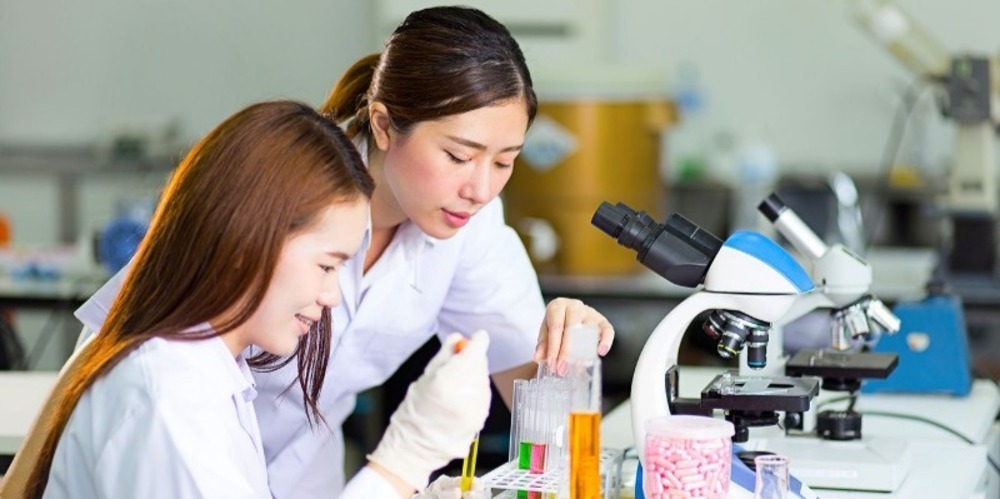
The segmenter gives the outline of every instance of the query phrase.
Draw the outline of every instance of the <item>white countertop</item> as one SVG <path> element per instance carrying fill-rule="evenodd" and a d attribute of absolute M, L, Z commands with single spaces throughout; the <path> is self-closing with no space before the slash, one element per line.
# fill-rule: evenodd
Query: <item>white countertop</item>
<path fill-rule="evenodd" d="M 14 455 L 28 431 L 38 412 L 47 398 L 52 387 L 55 383 L 58 373 L 53 371 L 0 371 L 0 455 Z"/>
<path fill-rule="evenodd" d="M 862 394 L 854 409 L 861 411 L 880 411 L 919 415 L 953 429 L 980 445 L 969 445 L 948 432 L 920 422 L 869 416 L 864 416 L 863 433 L 867 435 L 902 437 L 910 441 L 914 464 L 899 490 L 891 494 L 823 490 L 818 492 L 824 499 L 832 497 L 871 498 L 976 497 L 975 490 L 985 470 L 992 474 L 993 484 L 997 483 L 996 473 L 987 467 L 986 452 L 997 455 L 998 427 L 994 424 L 1000 408 L 1000 391 L 994 383 L 986 380 L 976 380 L 971 395 L 961 398 L 937 395 Z M 633 445 L 630 404 L 627 400 L 606 414 L 602 423 L 602 447 L 628 448 Z M 681 367 L 679 371 L 680 382 L 679 393 L 681 397 L 696 398 L 712 378 L 725 369 L 700 367 Z M 814 405 L 842 395 L 841 393 L 821 391 L 820 396 L 813 400 Z M 751 439 L 759 432 L 774 433 L 775 429 L 751 428 Z M 829 404 L 829 408 L 846 407 L 846 402 Z"/>

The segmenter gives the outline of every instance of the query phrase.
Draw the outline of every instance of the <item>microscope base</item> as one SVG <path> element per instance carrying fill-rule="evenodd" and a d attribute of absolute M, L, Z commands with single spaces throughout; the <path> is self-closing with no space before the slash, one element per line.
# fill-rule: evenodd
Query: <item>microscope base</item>
<path fill-rule="evenodd" d="M 776 435 L 770 438 L 752 438 L 742 446 L 748 450 L 768 451 L 787 456 L 790 461 L 790 472 L 812 488 L 859 491 L 894 492 L 901 486 L 911 466 L 910 444 L 903 439 L 886 437 L 866 437 L 852 441 L 837 441 L 823 440 L 813 437 L 790 437 Z"/>

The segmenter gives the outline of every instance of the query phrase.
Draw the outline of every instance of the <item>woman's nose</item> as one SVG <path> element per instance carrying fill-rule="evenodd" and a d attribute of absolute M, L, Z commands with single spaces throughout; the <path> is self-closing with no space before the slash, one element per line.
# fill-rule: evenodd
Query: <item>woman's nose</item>
<path fill-rule="evenodd" d="M 342 297 L 339 282 L 334 281 L 334 283 L 322 291 L 317 299 L 317 303 L 324 307 L 334 308 L 340 304 Z"/>
<path fill-rule="evenodd" d="M 461 195 L 465 198 L 477 204 L 486 204 L 490 199 L 490 188 L 491 182 L 490 169 L 488 165 L 477 165 L 473 170 L 468 180 L 464 186 Z"/>

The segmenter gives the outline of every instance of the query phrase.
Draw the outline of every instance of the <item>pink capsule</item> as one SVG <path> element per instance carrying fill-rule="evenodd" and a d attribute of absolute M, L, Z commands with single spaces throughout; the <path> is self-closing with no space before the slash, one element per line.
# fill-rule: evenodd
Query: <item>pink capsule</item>
<path fill-rule="evenodd" d="M 705 487 L 708 483 L 703 477 L 699 477 L 699 480 L 695 481 L 685 482 L 682 486 L 682 488 L 689 491 L 697 489 L 701 489 Z"/>

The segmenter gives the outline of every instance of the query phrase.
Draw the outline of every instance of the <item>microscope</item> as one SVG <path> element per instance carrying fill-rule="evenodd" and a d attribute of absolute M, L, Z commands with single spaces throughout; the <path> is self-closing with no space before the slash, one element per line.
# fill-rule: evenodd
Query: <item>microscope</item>
<path fill-rule="evenodd" d="M 784 366 L 784 375 L 817 377 L 823 379 L 822 390 L 848 392 L 851 400 L 846 410 L 825 410 L 817 414 L 787 412 L 783 422 L 784 434 L 767 430 L 756 433 L 744 447 L 748 449 L 770 451 L 789 457 L 798 476 L 813 488 L 856 489 L 890 492 L 899 487 L 908 472 L 908 443 L 903 439 L 863 436 L 861 415 L 853 409 L 863 379 L 885 380 L 898 366 L 898 354 L 862 351 L 860 347 L 884 333 L 893 334 L 900 330 L 901 320 L 871 292 L 872 269 L 865 260 L 841 244 L 827 246 L 776 194 L 771 194 L 757 208 L 789 242 L 808 264 L 815 291 L 801 296 L 776 323 L 771 338 L 780 346 L 782 326 L 816 309 L 830 309 L 830 347 L 801 350 L 789 359 L 780 358 L 780 352 L 773 354 L 767 366 Z"/>
<path fill-rule="evenodd" d="M 772 325 L 787 314 L 796 301 L 813 290 L 813 284 L 805 270 L 780 246 L 757 232 L 738 231 L 723 241 L 679 215 L 673 214 L 661 225 L 644 212 L 638 212 L 621 203 L 614 205 L 604 202 L 596 212 L 591 222 L 623 246 L 637 252 L 638 261 L 672 283 L 686 287 L 702 287 L 675 307 L 656 327 L 645 344 L 635 368 L 631 393 L 633 434 L 640 461 L 644 461 L 645 423 L 652 418 L 674 414 L 710 415 L 714 409 L 721 410 L 736 429 L 734 442 L 747 441 L 750 427 L 778 424 L 778 412 L 801 413 L 808 410 L 811 399 L 819 392 L 819 381 L 812 378 L 743 376 L 730 372 L 717 376 L 701 393 L 700 399 L 679 398 L 677 361 L 681 339 L 689 325 L 703 312 L 711 312 L 702 329 L 717 341 L 717 352 L 725 358 L 736 357 L 745 346 L 751 366 L 765 367 L 767 360 L 768 332 Z"/>
<path fill-rule="evenodd" d="M 772 331 L 772 340 L 781 345 L 781 327 L 816 309 L 831 309 L 830 348 L 800 350 L 790 359 L 782 359 L 780 348 L 776 348 L 768 365 L 782 367 L 787 376 L 815 376 L 823 379 L 822 389 L 855 393 L 861 388 L 861 379 L 886 379 L 898 365 L 898 354 L 859 351 L 858 340 L 876 340 L 883 333 L 895 334 L 900 328 L 900 321 L 887 306 L 871 293 L 872 269 L 866 261 L 842 244 L 826 245 L 779 196 L 773 193 L 758 205 L 759 210 L 809 264 L 811 281 L 816 285 L 816 292 L 797 300 Z M 818 432 L 826 438 L 848 440 L 860 435 L 860 417 L 856 413 L 846 414 L 820 414 Z M 786 429 L 802 430 L 802 422 L 785 419 Z M 831 423 L 830 417 L 835 417 L 836 424 Z"/>
<path fill-rule="evenodd" d="M 861 436 L 860 419 L 854 411 L 826 411 L 817 417 L 816 430 L 805 431 L 804 418 L 823 378 L 824 389 L 856 392 L 864 378 L 886 378 L 898 364 L 896 355 L 855 351 L 854 341 L 877 332 L 898 330 L 900 322 L 870 291 L 872 274 L 869 264 L 842 245 L 826 246 L 778 196 L 771 195 L 758 208 L 812 265 L 808 274 L 786 250 L 757 232 L 736 231 L 724 242 L 679 215 L 672 215 L 662 224 L 622 204 L 602 203 L 591 222 L 625 247 L 635 250 L 639 262 L 676 285 L 701 288 L 674 308 L 653 331 L 642 350 L 635 369 L 631 395 L 633 434 L 641 462 L 644 457 L 645 423 L 650 418 L 672 414 L 710 414 L 718 408 L 737 430 L 732 440 L 748 450 L 773 452 L 791 457 L 795 474 L 812 487 L 894 490 L 906 475 L 908 445 L 903 440 Z M 717 353 L 728 359 L 742 354 L 749 372 L 720 374 L 703 389 L 698 400 L 679 398 L 677 358 L 682 336 L 692 321 L 703 312 L 710 312 L 702 330 L 717 340 Z M 832 310 L 831 348 L 804 350 L 782 363 L 780 343 L 767 346 L 781 326 L 819 307 Z M 764 376 L 771 361 L 784 366 L 786 376 Z M 782 411 L 788 434 L 776 426 Z M 750 427 L 759 427 L 751 438 Z"/>

